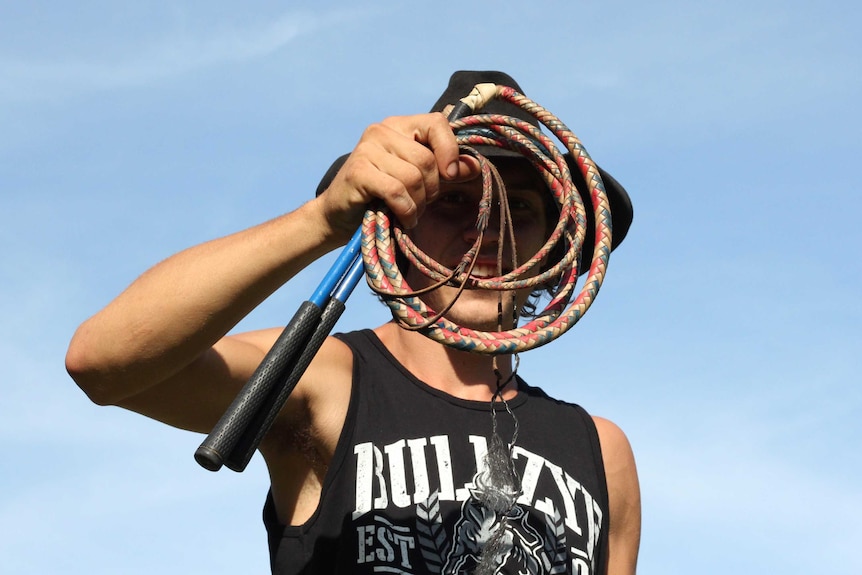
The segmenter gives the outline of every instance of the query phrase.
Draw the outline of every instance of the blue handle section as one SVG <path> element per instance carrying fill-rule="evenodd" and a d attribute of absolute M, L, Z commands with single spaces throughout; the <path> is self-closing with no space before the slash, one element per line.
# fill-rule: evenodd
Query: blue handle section
<path fill-rule="evenodd" d="M 332 298 L 344 303 L 349 297 L 359 281 L 363 276 L 365 271 L 364 264 L 360 254 L 354 260 L 335 290 L 332 294 Z"/>
<path fill-rule="evenodd" d="M 351 265 L 355 263 L 361 254 L 361 226 L 356 231 L 322 280 L 309 300 L 320 308 L 323 309 L 336 286 L 340 282 Z"/>

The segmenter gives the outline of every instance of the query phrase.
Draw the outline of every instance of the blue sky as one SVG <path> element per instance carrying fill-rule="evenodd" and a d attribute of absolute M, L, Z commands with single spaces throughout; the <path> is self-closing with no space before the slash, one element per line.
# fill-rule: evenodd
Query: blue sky
<path fill-rule="evenodd" d="M 259 458 L 243 474 L 205 472 L 191 458 L 201 438 L 124 412 L 92 405 L 65 374 L 62 357 L 74 329 L 149 266 L 189 245 L 241 229 L 292 209 L 308 198 L 331 160 L 352 147 L 366 125 L 390 115 L 427 111 L 455 69 L 503 69 L 515 77 L 528 95 L 554 112 L 581 138 L 595 160 L 625 184 L 633 199 L 636 218 L 627 240 L 613 256 L 602 292 L 583 321 L 556 343 L 523 355 L 520 370 L 531 383 L 617 422 L 630 436 L 641 474 L 644 521 L 640 573 L 672 574 L 862 572 L 858 543 L 862 538 L 860 338 L 862 275 L 860 261 L 862 48 L 859 2 L 735 0 L 708 3 L 569 0 L 531 3 L 250 2 L 5 2 L 0 5 L 0 314 L 4 327 L 0 341 L 0 443 L 4 453 L 0 487 L 0 553 L 6 573 L 266 573 L 269 564 L 260 513 L 268 483 Z M 266 302 L 237 329 L 282 325 L 313 289 L 330 260 L 316 263 Z M 342 330 L 381 324 L 387 314 L 360 288 L 338 326 Z"/>

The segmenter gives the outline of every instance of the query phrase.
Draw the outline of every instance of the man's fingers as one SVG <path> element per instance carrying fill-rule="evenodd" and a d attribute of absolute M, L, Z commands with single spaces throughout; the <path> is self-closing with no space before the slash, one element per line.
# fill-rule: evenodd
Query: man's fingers
<path fill-rule="evenodd" d="M 439 183 L 432 154 L 423 148 L 423 159 L 405 160 L 390 154 L 381 155 L 374 160 L 377 173 L 373 181 L 368 182 L 368 191 L 385 201 L 393 213 L 406 228 L 414 228 L 425 207 L 430 189 L 438 189 Z"/>
<path fill-rule="evenodd" d="M 461 155 L 457 141 L 445 116 L 440 113 L 432 113 L 423 116 L 403 117 L 395 120 L 422 121 L 414 133 L 414 139 L 428 148 L 433 152 L 439 174 L 443 179 L 455 182 L 467 181 L 476 178 L 480 173 L 479 161 L 468 155 Z M 433 188 L 432 195 L 436 195 L 437 189 Z"/>
<path fill-rule="evenodd" d="M 356 149 L 337 176 L 337 180 L 343 182 L 345 191 L 353 191 L 342 197 L 355 204 L 356 209 L 364 212 L 364 206 L 374 200 L 382 200 L 406 228 L 414 227 L 425 205 L 425 184 L 422 171 L 415 165 L 382 150 L 369 150 L 370 145 L 362 145 Z"/>
<path fill-rule="evenodd" d="M 330 195 L 327 202 L 334 217 L 345 220 L 353 219 L 362 206 L 376 199 L 383 200 L 406 228 L 415 226 L 427 203 L 432 201 L 439 195 L 441 179 L 448 181 L 464 181 L 474 178 L 479 173 L 478 162 L 469 156 L 460 156 L 457 142 L 446 118 L 440 112 L 413 116 L 392 117 L 368 127 L 331 186 L 339 190 L 334 196 Z"/>
<path fill-rule="evenodd" d="M 415 133 L 415 139 L 431 149 L 436 160 L 438 173 L 446 179 L 456 178 L 461 171 L 459 159 L 459 148 L 448 121 L 442 113 L 432 113 L 422 116 L 416 116 L 423 121 Z"/>
<path fill-rule="evenodd" d="M 460 156 L 456 165 L 457 166 L 456 175 L 450 178 L 453 183 L 457 183 L 472 180 L 480 175 L 481 170 L 479 162 L 475 157 L 465 154 Z"/>

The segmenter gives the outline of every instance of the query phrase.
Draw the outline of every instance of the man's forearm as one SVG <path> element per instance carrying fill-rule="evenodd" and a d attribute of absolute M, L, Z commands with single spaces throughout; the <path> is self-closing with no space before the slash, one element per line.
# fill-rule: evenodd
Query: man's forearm
<path fill-rule="evenodd" d="M 327 239 L 318 222 L 319 212 L 311 203 L 295 211 L 255 227 L 187 249 L 156 265 L 142 275 L 114 300 L 80 327 L 72 340 L 67 357 L 67 368 L 79 385 L 98 403 L 113 403 L 116 396 L 128 396 L 162 381 L 187 365 L 221 338 L 254 308 L 308 264 L 336 246 Z"/>

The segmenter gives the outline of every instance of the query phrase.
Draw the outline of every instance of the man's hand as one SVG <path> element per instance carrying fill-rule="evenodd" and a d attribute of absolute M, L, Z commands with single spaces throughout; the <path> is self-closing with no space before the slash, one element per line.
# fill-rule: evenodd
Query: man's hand
<path fill-rule="evenodd" d="M 479 164 L 470 156 L 460 156 L 455 137 L 446 118 L 440 112 L 420 115 L 393 117 L 368 127 L 353 151 L 327 190 L 320 196 L 325 216 L 334 233 L 348 237 L 356 230 L 369 203 L 381 199 L 406 228 L 414 227 L 428 202 L 433 201 L 439 193 L 441 181 L 460 181 L 477 177 Z"/>

